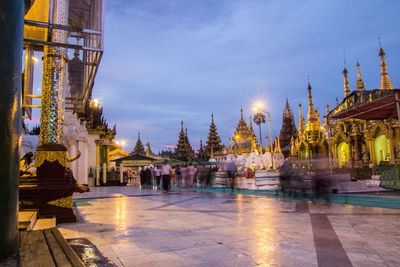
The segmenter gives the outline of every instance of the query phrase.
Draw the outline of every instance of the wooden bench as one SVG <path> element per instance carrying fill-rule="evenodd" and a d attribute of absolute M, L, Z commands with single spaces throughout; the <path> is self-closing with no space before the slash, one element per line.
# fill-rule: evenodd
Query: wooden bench
<path fill-rule="evenodd" d="M 81 267 L 85 266 L 61 234 L 56 228 L 50 228 L 50 229 L 31 231 L 20 231 L 20 262 L 21 266 L 50 267 L 63 266 L 61 267 L 77 266 Z"/>

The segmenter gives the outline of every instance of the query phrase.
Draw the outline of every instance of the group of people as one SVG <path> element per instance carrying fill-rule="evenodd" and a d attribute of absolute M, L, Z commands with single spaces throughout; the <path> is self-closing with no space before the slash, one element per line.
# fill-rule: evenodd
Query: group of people
<path fill-rule="evenodd" d="M 141 167 L 139 171 L 140 179 L 140 183 L 143 188 L 148 187 L 156 186 L 163 189 L 165 191 L 169 191 L 171 184 L 175 184 L 179 187 L 191 187 L 198 184 L 202 187 L 211 187 L 213 174 L 212 173 L 218 169 L 214 168 L 208 168 L 205 166 L 200 165 L 197 167 L 191 164 L 190 163 L 182 166 L 177 166 L 173 169 L 168 163 L 168 161 L 164 161 L 160 167 L 156 167 L 150 166 Z"/>

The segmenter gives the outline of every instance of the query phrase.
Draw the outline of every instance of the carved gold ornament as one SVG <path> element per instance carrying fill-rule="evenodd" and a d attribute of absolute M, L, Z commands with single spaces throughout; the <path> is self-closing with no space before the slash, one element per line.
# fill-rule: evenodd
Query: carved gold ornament
<path fill-rule="evenodd" d="M 50 162 L 58 161 L 61 165 L 65 167 L 67 162 L 67 152 L 65 151 L 37 151 L 35 154 L 35 166 L 37 167 L 41 166 L 44 162 L 46 160 Z"/>
<path fill-rule="evenodd" d="M 48 202 L 47 203 L 47 204 L 63 208 L 72 208 L 72 196 L 68 196 L 63 198 L 58 199 Z"/>

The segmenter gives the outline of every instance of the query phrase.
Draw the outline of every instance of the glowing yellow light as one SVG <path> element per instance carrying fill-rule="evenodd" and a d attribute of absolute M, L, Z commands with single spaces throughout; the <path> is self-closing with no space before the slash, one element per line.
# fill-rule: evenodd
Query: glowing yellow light
<path fill-rule="evenodd" d="M 255 102 L 253 106 L 253 110 L 256 111 L 261 111 L 263 108 L 263 102 L 259 100 Z"/>
<path fill-rule="evenodd" d="M 115 144 L 120 145 L 120 142 L 118 141 L 115 142 L 117 143 Z"/>
<path fill-rule="evenodd" d="M 121 144 L 123 147 L 126 143 L 126 141 L 124 140 L 123 141 L 122 139 Z"/>
<path fill-rule="evenodd" d="M 32 56 L 32 58 L 37 64 L 39 62 L 38 58 L 37 58 L 34 56 Z"/>
<path fill-rule="evenodd" d="M 236 135 L 235 138 L 236 139 L 238 140 L 239 139 L 239 135 Z"/>
<path fill-rule="evenodd" d="M 94 99 L 93 101 L 93 105 L 95 108 L 99 107 L 100 101 L 99 103 L 99 99 Z"/>

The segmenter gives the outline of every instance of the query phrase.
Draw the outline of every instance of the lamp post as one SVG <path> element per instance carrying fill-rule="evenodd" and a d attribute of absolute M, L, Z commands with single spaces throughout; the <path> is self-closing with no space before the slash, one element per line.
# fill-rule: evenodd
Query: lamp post
<path fill-rule="evenodd" d="M 262 105 L 261 104 L 257 104 L 255 107 L 255 110 L 263 113 L 266 113 L 268 116 L 269 130 L 270 142 L 271 154 L 272 152 L 272 142 L 271 127 L 270 118 L 270 114 L 269 112 L 262 109 Z"/>
<path fill-rule="evenodd" d="M 270 114 L 269 112 L 262 109 L 263 108 L 262 104 L 258 103 L 255 107 L 255 110 L 260 112 L 265 113 L 268 115 L 269 132 L 270 140 L 270 147 L 271 159 L 271 163 L 273 167 L 273 155 L 272 138 L 271 129 Z M 266 145 L 268 145 L 267 143 Z"/>
<path fill-rule="evenodd" d="M 255 114 L 253 120 L 259 127 L 260 139 L 260 144 L 262 148 L 262 143 L 261 128 L 261 124 L 264 123 L 265 123 L 265 115 L 260 112 L 259 112 Z M 268 145 L 267 143 L 266 145 Z"/>

